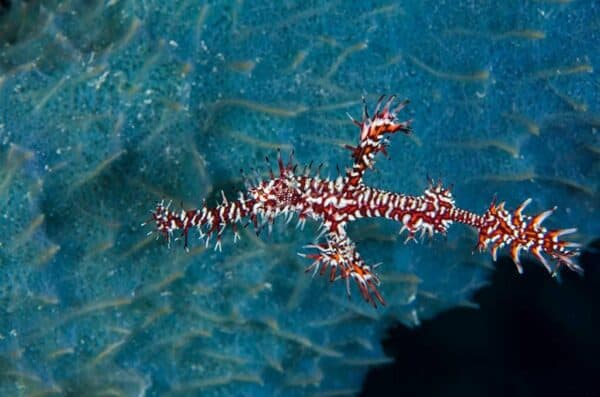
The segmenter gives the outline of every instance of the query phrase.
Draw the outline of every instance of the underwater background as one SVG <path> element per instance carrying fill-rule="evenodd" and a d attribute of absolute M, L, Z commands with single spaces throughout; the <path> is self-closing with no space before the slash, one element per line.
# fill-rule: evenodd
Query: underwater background
<path fill-rule="evenodd" d="M 477 235 L 462 225 L 451 226 L 447 237 L 405 245 L 397 224 L 379 219 L 356 222 L 348 230 L 368 263 L 384 262 L 379 271 L 387 306 L 376 310 L 362 301 L 356 289 L 352 300 L 346 299 L 344 285 L 305 275 L 306 261 L 295 254 L 316 238 L 318 224 L 309 222 L 303 231 L 279 221 L 270 236 L 246 230 L 236 245 L 227 233 L 221 254 L 195 240 L 188 254 L 180 241 L 169 247 L 141 226 L 158 200 L 166 199 L 190 208 L 220 200 L 221 189 L 230 197 L 243 188 L 240 168 L 267 173 L 264 157 L 294 151 L 299 165 L 323 162 L 325 176 L 350 165 L 350 153 L 343 146 L 355 144 L 359 133 L 345 113 L 360 117 L 362 95 L 372 105 L 382 93 L 411 99 L 406 118 L 413 118 L 414 135 L 393 137 L 387 160 L 382 155 L 365 182 L 380 189 L 419 195 L 427 185 L 427 176 L 452 184 L 457 206 L 482 214 L 495 195 L 513 209 L 530 196 L 529 215 L 558 205 L 546 227 L 578 227 L 574 240 L 588 245 L 599 234 L 600 120 L 599 80 L 600 4 L 594 0 L 482 1 L 209 1 L 100 0 L 78 1 L 0 1 L 0 370 L 0 396 L 141 396 L 145 395 L 260 396 L 353 396 L 385 384 L 369 368 L 390 368 L 395 356 L 407 360 L 403 375 L 413 363 L 413 383 L 396 382 L 394 392 L 483 393 L 486 389 L 431 388 L 433 382 L 420 362 L 449 362 L 441 346 L 414 335 L 460 335 L 469 340 L 503 327 L 518 332 L 527 319 L 539 319 L 526 311 L 511 317 L 510 312 L 567 291 L 564 308 L 548 303 L 544 311 L 563 332 L 561 339 L 542 339 L 539 349 L 574 342 L 574 358 L 600 352 L 592 331 L 600 316 L 588 298 L 599 290 L 598 272 L 582 277 L 567 274 L 562 284 L 550 278 L 539 264 L 525 262 L 525 275 L 519 279 L 510 260 L 493 263 L 488 253 L 473 253 Z M 473 329 L 465 316 L 452 326 L 442 320 L 458 310 L 466 316 L 483 316 L 477 306 L 505 309 L 502 323 Z M 491 337 L 478 346 L 444 345 L 475 369 L 491 368 L 491 363 L 468 354 L 500 339 Z M 562 373 L 536 372 L 535 381 L 559 382 Z M 494 299 L 489 282 L 500 283 L 510 300 Z M 390 333 L 407 341 L 383 352 Z M 499 364 L 508 354 L 503 345 L 495 346 Z M 454 378 L 469 384 L 471 371 Z M 535 366 L 526 354 L 514 360 Z M 593 265 L 594 247 L 583 248 Z M 591 359 L 585 373 L 596 374 Z M 520 389 L 525 396 L 536 390 Z"/>

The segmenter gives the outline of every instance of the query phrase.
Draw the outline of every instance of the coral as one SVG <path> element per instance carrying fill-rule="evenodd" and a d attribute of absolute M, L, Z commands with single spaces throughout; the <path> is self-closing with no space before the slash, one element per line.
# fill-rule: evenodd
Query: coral
<path fill-rule="evenodd" d="M 494 193 L 515 207 L 526 197 L 532 197 L 531 214 L 558 205 L 547 226 L 577 225 L 575 240 L 583 242 L 600 233 L 597 217 L 598 150 L 597 133 L 597 34 L 593 29 L 597 6 L 588 2 L 496 4 L 425 1 L 391 2 L 282 2 L 278 8 L 265 1 L 50 0 L 42 2 L 13 0 L 0 14 L 0 134 L 1 262 L 0 395 L 215 395 L 356 395 L 368 367 L 387 362 L 378 340 L 391 320 L 414 326 L 448 308 L 473 305 L 472 293 L 486 283 L 494 266 L 487 255 L 471 255 L 477 237 L 469 228 L 453 227 L 446 237 L 436 236 L 432 243 L 403 245 L 395 221 L 362 219 L 348 224 L 346 230 L 364 259 L 384 262 L 380 276 L 387 305 L 374 310 L 357 296 L 346 300 L 344 283 L 314 282 L 302 272 L 311 263 L 295 254 L 306 244 L 317 244 L 318 223 L 307 222 L 303 231 L 275 221 L 270 238 L 239 227 L 241 240 L 234 246 L 230 235 L 222 239 L 222 254 L 190 241 L 190 253 L 155 242 L 138 224 L 148 216 L 148 204 L 164 199 L 191 209 L 205 196 L 209 207 L 244 188 L 239 167 L 263 168 L 264 156 L 294 151 L 299 164 L 322 160 L 323 179 L 346 161 L 357 134 L 344 112 L 355 110 L 362 95 L 374 102 L 374 93 L 397 92 L 412 98 L 406 117 L 414 119 L 415 133 L 396 140 L 387 150 L 391 161 L 379 161 L 376 172 L 365 173 L 364 184 L 388 191 L 423 192 L 426 174 L 456 185 L 452 192 L 461 206 L 482 214 Z"/>

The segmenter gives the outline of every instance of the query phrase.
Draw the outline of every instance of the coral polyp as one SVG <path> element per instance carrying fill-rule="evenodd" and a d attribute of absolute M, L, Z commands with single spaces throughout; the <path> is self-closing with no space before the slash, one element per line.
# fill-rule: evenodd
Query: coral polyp
<path fill-rule="evenodd" d="M 243 222 L 245 227 L 252 222 L 257 232 L 273 224 L 275 218 L 281 215 L 287 217 L 288 222 L 295 216 L 302 227 L 308 218 L 321 223 L 320 242 L 306 246 L 314 252 L 300 255 L 313 260 L 306 271 L 322 275 L 328 273 L 329 281 L 344 280 L 350 296 L 350 279 L 356 283 L 363 298 L 374 306 L 386 304 L 379 290 L 380 280 L 374 272 L 375 267 L 367 264 L 346 232 L 348 223 L 360 218 L 382 217 L 402 223 L 401 233 L 407 231 L 407 240 L 416 240 L 416 236 L 445 234 L 452 223 L 461 223 L 473 228 L 479 233 L 477 248 L 482 251 L 489 247 L 495 261 L 498 250 L 506 246 L 519 272 L 523 271 L 519 258 L 521 250 L 529 252 L 541 262 L 550 273 L 555 274 L 562 265 L 576 272 L 583 271 L 572 259 L 578 255 L 578 244 L 560 239 L 561 236 L 575 232 L 574 228 L 548 230 L 540 224 L 555 210 L 548 210 L 532 217 L 523 214 L 523 210 L 532 200 L 527 198 L 515 211 L 506 210 L 504 202 L 497 204 L 494 199 L 486 212 L 481 215 L 457 207 L 450 189 L 432 181 L 422 195 L 414 196 L 380 190 L 363 184 L 363 176 L 366 171 L 373 168 L 376 154 L 380 152 L 386 154 L 387 136 L 398 133 L 411 134 L 410 121 L 401 121 L 396 116 L 408 102 L 404 101 L 394 106 L 395 96 L 387 98 L 381 96 L 371 117 L 365 103 L 361 121 L 351 119 L 361 132 L 357 147 L 348 147 L 352 152 L 353 166 L 335 179 L 323 179 L 311 172 L 311 167 L 307 167 L 299 174 L 292 155 L 286 165 L 278 152 L 278 174 L 271 173 L 266 180 L 246 180 L 246 191 L 240 193 L 236 200 L 228 200 L 223 194 L 223 201 L 215 207 L 208 207 L 205 202 L 199 209 L 173 211 L 161 201 L 151 215 L 157 230 L 170 241 L 176 232 L 180 232 L 187 249 L 189 229 L 196 227 L 208 246 L 212 235 L 216 236 L 215 248 L 221 249 L 221 242 L 224 231 L 230 225 L 236 241 L 238 237 L 238 225 Z"/>

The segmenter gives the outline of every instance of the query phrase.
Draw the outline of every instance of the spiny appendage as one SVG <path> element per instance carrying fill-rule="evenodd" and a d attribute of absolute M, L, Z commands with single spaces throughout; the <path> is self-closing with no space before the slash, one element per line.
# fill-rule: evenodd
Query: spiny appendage
<path fill-rule="evenodd" d="M 548 230 L 540 224 L 557 209 L 555 208 L 541 212 L 534 216 L 523 215 L 524 208 L 531 202 L 530 198 L 525 201 L 512 213 L 504 208 L 505 202 L 495 205 L 495 199 L 487 211 L 479 220 L 480 225 L 475 225 L 479 231 L 478 249 L 483 250 L 490 244 L 491 254 L 496 261 L 497 250 L 507 245 L 510 250 L 510 255 L 520 273 L 524 272 L 519 257 L 520 251 L 524 250 L 533 254 L 552 275 L 556 275 L 559 268 L 563 265 L 575 272 L 582 273 L 583 269 L 573 262 L 573 258 L 579 254 L 578 250 L 579 244 L 558 239 L 560 236 L 576 232 L 575 228 Z M 556 261 L 556 265 L 552 266 L 545 257 L 544 254 Z"/>
<path fill-rule="evenodd" d="M 399 195 L 395 203 L 395 207 L 390 212 L 392 219 L 399 220 L 403 223 L 400 233 L 407 231 L 408 233 L 405 243 L 412 240 L 416 242 L 415 235 L 420 232 L 421 241 L 426 235 L 432 237 L 437 233 L 444 235 L 453 222 L 452 215 L 455 210 L 455 202 L 450 189 L 442 186 L 441 182 L 434 183 L 430 178 L 428 188 L 425 190 L 423 195 L 418 197 Z"/>
<path fill-rule="evenodd" d="M 237 225 L 252 209 L 254 205 L 254 200 L 245 198 L 241 193 L 238 200 L 234 201 L 228 201 L 222 191 L 223 202 L 213 208 L 208 208 L 205 202 L 200 209 L 174 211 L 170 210 L 170 202 L 166 205 L 162 202 L 158 203 L 156 207 L 152 212 L 152 220 L 156 225 L 156 231 L 164 236 L 170 244 L 176 231 L 181 231 L 181 234 L 176 239 L 183 238 L 185 242 L 184 247 L 188 251 L 188 236 L 190 228 L 196 227 L 199 233 L 200 238 L 205 240 L 206 247 L 208 246 L 212 235 L 216 233 L 216 238 L 215 249 L 221 250 L 221 242 L 223 233 L 227 226 L 231 225 L 234 235 L 234 242 L 239 238 L 239 234 Z M 149 234 L 155 233 L 152 230 Z M 201 230 L 203 226 L 206 230 Z"/>
<path fill-rule="evenodd" d="M 375 108 L 373 116 L 369 116 L 365 99 L 363 96 L 363 112 L 361 121 L 357 121 L 349 115 L 350 119 L 360 128 L 360 140 L 358 146 L 354 147 L 350 146 L 345 146 L 351 151 L 354 164 L 351 170 L 347 174 L 349 186 L 357 186 L 361 183 L 362 177 L 365 171 L 374 166 L 374 157 L 378 152 L 382 152 L 387 156 L 386 148 L 388 144 L 387 140 L 383 139 L 385 134 L 393 134 L 399 131 L 409 134 L 411 131 L 410 125 L 412 120 L 404 121 L 399 121 L 396 114 L 408 104 L 407 100 L 400 102 L 395 108 L 391 109 L 392 104 L 396 98 L 393 94 L 384 102 L 385 96 L 380 97 Z"/>
<path fill-rule="evenodd" d="M 313 260 L 312 264 L 307 267 L 306 272 L 312 272 L 314 278 L 315 274 L 323 275 L 329 270 L 329 280 L 332 282 L 341 279 L 346 280 L 346 289 L 348 297 L 351 297 L 350 286 L 350 279 L 354 280 L 358 286 L 362 296 L 368 302 L 377 307 L 374 297 L 384 306 L 385 302 L 377 288 L 381 282 L 376 274 L 372 272 L 371 267 L 366 264 L 358 252 L 354 243 L 345 235 L 342 236 L 335 232 L 330 232 L 327 236 L 326 241 L 323 243 L 308 245 L 304 248 L 316 249 L 317 253 L 309 254 L 298 253 L 299 255 Z"/>
<path fill-rule="evenodd" d="M 281 214 L 288 214 L 288 223 L 295 208 L 295 201 L 298 191 L 292 152 L 287 165 L 284 164 L 278 149 L 277 161 L 279 169 L 279 177 L 269 168 L 270 178 L 265 181 L 261 180 L 260 176 L 256 170 L 253 178 L 246 176 L 242 169 L 242 176 L 247 190 L 245 194 L 240 192 L 237 200 L 229 201 L 221 190 L 222 202 L 215 207 L 211 208 L 207 206 L 205 201 L 199 209 L 175 211 L 170 210 L 170 202 L 166 206 L 163 201 L 157 204 L 156 208 L 152 211 L 152 220 L 156 225 L 156 230 L 166 238 L 170 244 L 175 233 L 180 230 L 182 234 L 174 239 L 184 238 L 186 251 L 188 247 L 188 240 L 189 230 L 193 227 L 197 228 L 200 238 L 205 240 L 205 244 L 208 248 L 212 235 L 216 234 L 215 249 L 221 250 L 221 244 L 223 233 L 227 227 L 231 225 L 235 243 L 239 238 L 238 225 L 244 218 L 248 220 L 243 227 L 253 224 L 257 235 L 266 226 L 271 230 L 275 217 Z"/>

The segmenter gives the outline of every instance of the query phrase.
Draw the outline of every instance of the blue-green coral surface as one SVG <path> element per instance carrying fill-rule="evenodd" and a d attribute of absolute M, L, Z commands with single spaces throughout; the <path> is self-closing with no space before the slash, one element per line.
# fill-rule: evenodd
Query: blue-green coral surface
<path fill-rule="evenodd" d="M 393 137 L 389 161 L 381 158 L 366 183 L 384 189 L 420 195 L 428 175 L 451 185 L 459 206 L 482 213 L 496 194 L 513 208 L 528 196 L 534 198 L 530 213 L 558 205 L 547 225 L 580 229 L 575 238 L 582 243 L 600 232 L 598 208 L 600 102 L 598 92 L 600 6 L 592 0 L 484 1 L 248 1 L 68 0 L 62 1 L 3 1 L 0 10 L 0 396 L 279 395 L 345 396 L 357 394 L 368 367 L 386 361 L 379 342 L 383 329 L 395 319 L 412 326 L 446 308 L 470 304 L 471 293 L 485 283 L 493 266 L 488 254 L 472 254 L 477 236 L 462 226 L 451 227 L 448 237 L 406 246 L 395 223 L 375 220 L 360 221 L 349 230 L 368 262 L 383 262 L 380 273 L 388 306 L 375 311 L 354 291 L 353 301 L 345 298 L 344 286 L 304 275 L 305 261 L 295 254 L 315 238 L 317 225 L 309 223 L 303 232 L 278 222 L 271 236 L 243 233 L 241 244 L 225 238 L 223 254 L 195 243 L 189 254 L 177 243 L 169 249 L 140 226 L 156 202 L 166 198 L 190 208 L 243 188 L 239 168 L 265 170 L 264 156 L 295 149 L 299 163 L 324 162 L 326 174 L 349 165 L 350 157 L 343 144 L 354 144 L 358 132 L 345 114 L 359 115 L 362 94 L 372 103 L 380 94 L 396 93 L 412 100 L 407 117 L 414 118 L 414 137 Z"/>

